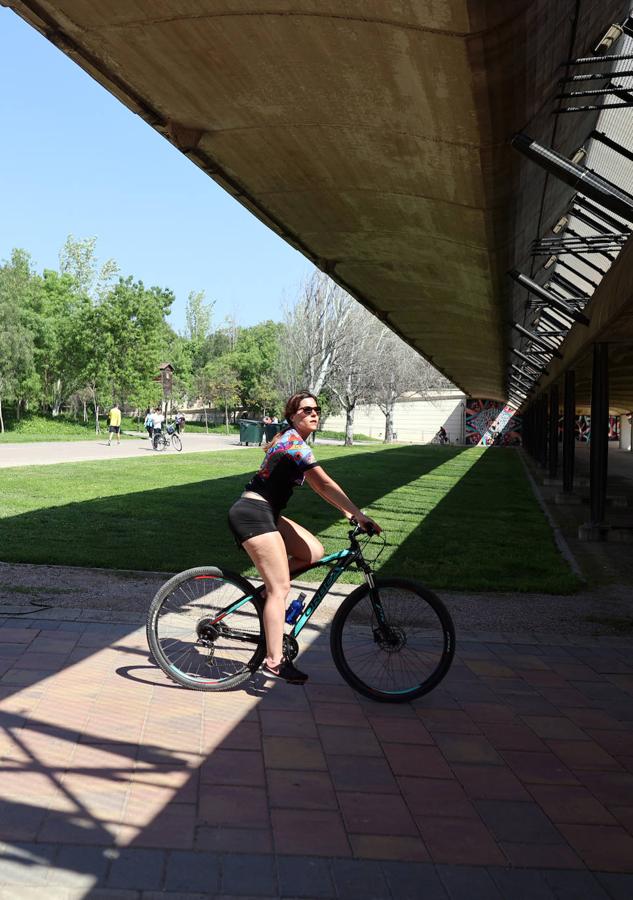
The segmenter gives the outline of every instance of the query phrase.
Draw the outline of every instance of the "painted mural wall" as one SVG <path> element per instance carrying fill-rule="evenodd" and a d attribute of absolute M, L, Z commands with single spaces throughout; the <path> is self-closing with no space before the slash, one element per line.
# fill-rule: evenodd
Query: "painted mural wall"
<path fill-rule="evenodd" d="M 588 415 L 577 415 L 575 418 L 575 437 L 577 442 L 584 443 L 589 443 L 591 436 L 591 417 Z M 609 429 L 608 440 L 612 442 L 620 441 L 620 416 L 609 416 Z M 559 417 L 559 439 L 562 440 L 563 424 L 563 417 Z"/>
<path fill-rule="evenodd" d="M 496 401 L 481 399 L 470 399 L 466 401 L 465 416 L 465 444 L 489 446 L 499 444 L 507 446 L 517 445 L 521 444 L 521 417 L 514 414 L 513 409 Z"/>

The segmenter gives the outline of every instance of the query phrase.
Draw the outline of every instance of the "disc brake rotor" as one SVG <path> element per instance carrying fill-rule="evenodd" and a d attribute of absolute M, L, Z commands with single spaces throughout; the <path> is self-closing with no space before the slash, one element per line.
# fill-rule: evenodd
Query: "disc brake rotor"
<path fill-rule="evenodd" d="M 380 628 L 375 628 L 373 632 L 374 636 L 374 640 L 380 647 L 384 651 L 388 653 L 392 653 L 400 651 L 406 644 L 406 634 L 403 628 L 395 626 L 390 626 L 386 629 Z"/>

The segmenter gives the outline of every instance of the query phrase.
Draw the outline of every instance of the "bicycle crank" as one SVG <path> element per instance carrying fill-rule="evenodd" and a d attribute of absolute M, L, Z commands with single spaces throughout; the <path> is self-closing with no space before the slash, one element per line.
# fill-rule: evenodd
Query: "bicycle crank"
<path fill-rule="evenodd" d="M 284 634 L 283 639 L 283 650 L 282 648 L 283 655 L 287 660 L 292 661 L 296 658 L 299 652 L 299 648 L 297 640 L 292 636 Z"/>

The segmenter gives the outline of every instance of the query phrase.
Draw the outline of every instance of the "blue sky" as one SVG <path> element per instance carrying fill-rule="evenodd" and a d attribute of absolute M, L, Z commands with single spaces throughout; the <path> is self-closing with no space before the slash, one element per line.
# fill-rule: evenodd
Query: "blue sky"
<path fill-rule="evenodd" d="M 235 315 L 241 324 L 250 325 L 267 318 L 280 319 L 282 298 L 294 298 L 301 278 L 310 270 L 310 264 L 221 190 L 216 184 L 39 34 L 8 9 L 0 8 L 0 120 L 4 124 L 0 149 L 0 260 L 5 260 L 16 245 L 30 251 L 37 270 L 58 267 L 58 253 L 69 233 L 79 238 L 96 236 L 98 259 L 115 258 L 123 272 L 152 285 L 171 288 L 176 296 L 170 323 L 180 331 L 184 326 L 184 308 L 190 290 L 204 290 L 208 300 L 215 300 L 214 324 L 219 325 L 225 315 Z"/>

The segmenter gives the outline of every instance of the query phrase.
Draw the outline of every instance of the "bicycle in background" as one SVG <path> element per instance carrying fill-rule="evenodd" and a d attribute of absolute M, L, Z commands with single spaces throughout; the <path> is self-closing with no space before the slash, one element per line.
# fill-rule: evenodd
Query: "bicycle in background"
<path fill-rule="evenodd" d="M 166 430 L 162 430 L 157 433 L 154 433 L 154 440 L 153 444 L 154 450 L 161 451 L 166 450 L 170 446 L 174 449 L 179 452 L 182 450 L 182 442 L 180 437 L 173 425 L 167 425 Z"/>

